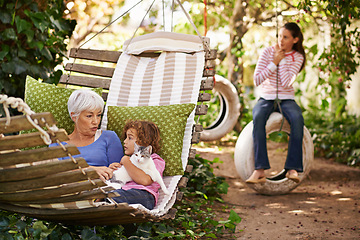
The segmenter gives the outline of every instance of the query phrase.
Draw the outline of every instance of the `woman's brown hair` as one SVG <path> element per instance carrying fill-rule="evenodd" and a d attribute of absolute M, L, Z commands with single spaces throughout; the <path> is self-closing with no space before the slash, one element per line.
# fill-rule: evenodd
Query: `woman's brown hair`
<path fill-rule="evenodd" d="M 151 145 L 152 147 L 152 153 L 157 153 L 160 149 L 160 143 L 161 139 L 160 136 L 160 132 L 156 124 L 152 123 L 154 122 L 139 120 L 128 120 L 125 125 L 123 131 L 122 139 L 125 139 L 127 130 L 132 129 L 136 130 L 137 134 L 137 138 L 136 143 L 141 146 L 146 146 L 144 147 Z"/>

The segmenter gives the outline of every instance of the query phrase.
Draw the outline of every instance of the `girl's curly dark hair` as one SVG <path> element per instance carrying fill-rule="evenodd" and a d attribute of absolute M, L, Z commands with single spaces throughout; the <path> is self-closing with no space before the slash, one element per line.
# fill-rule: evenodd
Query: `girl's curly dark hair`
<path fill-rule="evenodd" d="M 137 138 L 136 143 L 141 146 L 146 146 L 144 147 L 151 145 L 152 147 L 152 153 L 157 153 L 160 149 L 160 143 L 161 139 L 160 136 L 160 132 L 156 124 L 153 123 L 153 122 L 141 120 L 128 120 L 125 125 L 123 130 L 122 139 L 126 139 L 126 134 L 127 130 L 132 129 L 136 130 L 137 134 Z"/>

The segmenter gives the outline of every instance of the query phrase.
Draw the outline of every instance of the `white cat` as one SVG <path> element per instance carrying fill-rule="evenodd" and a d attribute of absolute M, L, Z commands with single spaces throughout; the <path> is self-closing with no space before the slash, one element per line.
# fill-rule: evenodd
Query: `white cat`
<path fill-rule="evenodd" d="M 166 187 L 164 183 L 161 175 L 157 169 L 151 156 L 152 148 L 151 144 L 147 147 L 139 146 L 134 142 L 134 153 L 131 155 L 130 160 L 135 166 L 142 170 L 148 175 L 150 176 L 153 181 L 159 183 L 163 191 L 166 195 L 170 194 Z M 113 177 L 109 180 L 106 181 L 107 184 L 117 189 L 119 189 L 128 182 L 133 180 L 132 179 L 127 172 L 125 167 L 121 167 L 113 172 Z"/>

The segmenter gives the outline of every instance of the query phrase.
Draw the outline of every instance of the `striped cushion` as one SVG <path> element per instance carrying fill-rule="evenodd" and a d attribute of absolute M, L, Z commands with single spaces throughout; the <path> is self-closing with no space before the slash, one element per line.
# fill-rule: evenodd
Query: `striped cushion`
<path fill-rule="evenodd" d="M 123 47 L 124 52 L 128 54 L 139 54 L 143 52 L 147 52 L 168 51 L 190 53 L 203 51 L 204 47 L 202 41 L 199 36 L 170 32 L 155 32 L 148 34 L 139 36 L 133 39 L 126 40 Z"/>

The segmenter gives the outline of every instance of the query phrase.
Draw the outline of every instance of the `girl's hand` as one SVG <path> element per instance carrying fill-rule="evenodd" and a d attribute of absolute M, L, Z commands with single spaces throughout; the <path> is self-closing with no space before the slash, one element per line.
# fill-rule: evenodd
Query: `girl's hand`
<path fill-rule="evenodd" d="M 122 166 L 122 164 L 115 162 L 116 163 L 111 163 L 109 166 L 110 169 L 115 170 L 116 170 Z"/>
<path fill-rule="evenodd" d="M 273 61 L 275 65 L 278 65 L 280 62 L 285 56 L 285 51 L 280 49 L 280 48 L 278 44 L 275 45 L 275 50 L 274 57 Z"/>
<path fill-rule="evenodd" d="M 111 177 L 112 179 L 113 174 L 113 170 L 107 167 L 99 167 L 91 166 L 91 168 L 93 168 L 97 173 L 102 181 L 109 180 Z"/>

